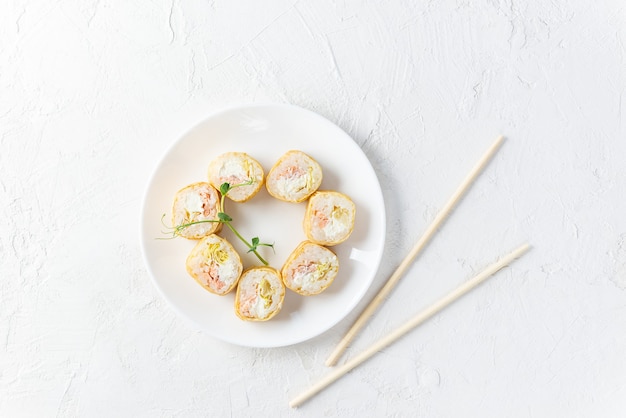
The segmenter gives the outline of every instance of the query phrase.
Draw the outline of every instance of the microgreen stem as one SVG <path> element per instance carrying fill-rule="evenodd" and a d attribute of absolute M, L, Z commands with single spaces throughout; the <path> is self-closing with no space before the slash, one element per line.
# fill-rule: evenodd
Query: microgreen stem
<path fill-rule="evenodd" d="M 203 220 L 191 222 L 173 227 L 169 227 L 164 224 L 168 229 L 172 229 L 172 238 L 179 236 L 182 230 L 190 226 L 202 223 L 220 223 L 224 224 L 234 233 L 236 237 L 244 243 L 248 249 L 248 252 L 252 252 L 266 266 L 269 264 L 257 251 L 258 246 L 267 246 L 273 248 L 273 244 L 260 243 L 257 237 L 253 238 L 253 243 L 248 242 L 236 229 L 231 223 L 232 219 L 230 216 L 225 213 L 225 197 L 230 190 L 234 188 L 253 184 L 253 180 L 252 179 L 239 184 L 231 185 L 228 183 L 223 183 L 219 188 L 221 196 L 218 208 L 218 219 L 210 220 Z M 162 224 L 165 216 L 165 213 L 162 218 Z"/>
<path fill-rule="evenodd" d="M 263 264 L 267 266 L 269 264 L 257 251 L 240 233 L 232 226 L 231 222 L 224 222 L 235 235 L 252 251 Z"/>
<path fill-rule="evenodd" d="M 172 227 L 165 224 L 164 219 L 167 214 L 163 214 L 161 221 L 165 228 L 172 230 L 168 232 L 163 231 L 164 234 L 171 234 L 172 236 L 168 238 L 156 238 L 159 239 L 172 239 L 180 236 L 180 232 L 184 229 L 190 226 L 203 223 L 220 223 L 220 220 L 201 220 L 179 225 Z"/>

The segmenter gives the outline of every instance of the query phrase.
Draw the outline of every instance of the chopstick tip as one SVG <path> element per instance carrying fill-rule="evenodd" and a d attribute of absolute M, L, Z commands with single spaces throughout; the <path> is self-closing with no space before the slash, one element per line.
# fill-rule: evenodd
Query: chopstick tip
<path fill-rule="evenodd" d="M 345 350 L 347 346 L 346 339 L 348 335 L 346 335 L 342 341 L 337 345 L 333 351 L 328 357 L 325 362 L 325 366 L 331 367 L 335 366 L 338 360 Z"/>
<path fill-rule="evenodd" d="M 532 249 L 532 246 L 528 243 L 524 243 L 519 247 L 519 251 L 522 253 L 525 253 Z"/>

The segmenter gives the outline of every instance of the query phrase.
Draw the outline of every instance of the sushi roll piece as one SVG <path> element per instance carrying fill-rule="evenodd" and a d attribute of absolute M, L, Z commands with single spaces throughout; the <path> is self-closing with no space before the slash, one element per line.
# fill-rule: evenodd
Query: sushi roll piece
<path fill-rule="evenodd" d="M 220 198 L 217 190 L 207 182 L 199 182 L 187 186 L 179 190 L 175 196 L 173 205 L 172 226 L 177 227 L 194 222 L 210 220 L 217 220 L 217 214 L 219 210 L 219 202 Z M 176 233 L 184 238 L 193 239 L 200 239 L 206 236 L 220 231 L 221 227 L 221 223 L 217 222 L 204 222 L 179 229 Z"/>
<path fill-rule="evenodd" d="M 247 321 L 266 321 L 273 317 L 279 312 L 282 307 L 285 293 L 285 288 L 279 272 L 273 268 L 269 267 L 254 267 L 247 270 L 242 274 L 237 290 L 235 301 L 235 310 L 238 317 Z"/>
<path fill-rule="evenodd" d="M 321 167 L 314 159 L 303 152 L 296 150 L 291 150 L 284 154 L 271 169 L 266 180 L 266 187 L 270 195 L 276 198 L 284 201 L 297 203 L 305 200 L 320 187 L 322 179 L 322 171 Z"/>
<path fill-rule="evenodd" d="M 189 274 L 204 288 L 210 292 L 219 295 L 224 295 L 230 292 L 236 285 L 242 273 L 243 267 L 240 257 L 231 244 L 225 239 L 217 235 L 213 234 L 201 239 L 192 250 L 186 261 L 186 268 Z"/>
<path fill-rule="evenodd" d="M 283 267 L 281 273 L 285 286 L 298 294 L 306 296 L 319 294 L 327 288 L 333 281 L 337 275 L 339 266 L 338 257 L 329 249 L 322 246 L 305 240 L 296 248 L 288 258 Z"/>
<path fill-rule="evenodd" d="M 318 191 L 313 194 L 309 200 L 305 214 L 303 225 L 304 231 L 308 239 L 313 242 L 321 245 L 330 246 L 338 244 L 346 240 L 351 234 L 354 227 L 356 210 L 355 205 L 349 197 L 344 194 L 334 191 Z"/>
<path fill-rule="evenodd" d="M 226 196 L 236 202 L 245 202 L 254 196 L 260 189 L 264 180 L 264 172 L 260 163 L 245 153 L 239 152 L 228 152 L 217 157 L 209 164 L 208 175 L 209 182 L 218 190 L 223 183 L 227 183 L 232 187 Z M 240 184 L 251 182 L 249 185 L 239 186 Z"/>

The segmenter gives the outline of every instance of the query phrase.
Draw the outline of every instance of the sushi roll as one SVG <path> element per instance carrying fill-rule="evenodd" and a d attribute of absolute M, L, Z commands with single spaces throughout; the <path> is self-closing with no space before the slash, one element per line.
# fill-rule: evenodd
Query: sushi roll
<path fill-rule="evenodd" d="M 276 198 L 284 201 L 297 203 L 305 200 L 320 187 L 322 179 L 322 170 L 320 165 L 311 157 L 301 151 L 291 150 L 284 154 L 272 168 L 268 174 L 266 181 L 266 187 L 270 195 Z"/>
<path fill-rule="evenodd" d="M 254 267 L 247 270 L 242 274 L 237 290 L 235 301 L 235 310 L 238 317 L 247 321 L 266 321 L 273 317 L 279 312 L 282 307 L 285 293 L 285 288 L 278 271 L 270 267 Z"/>
<path fill-rule="evenodd" d="M 334 191 L 318 191 L 311 196 L 308 203 L 303 223 L 304 231 L 308 239 L 313 242 L 322 245 L 330 246 L 338 244 L 346 240 L 352 232 L 354 227 L 356 210 L 355 205 L 349 197 L 341 193 Z"/>
<path fill-rule="evenodd" d="M 200 240 L 192 250 L 186 261 L 186 267 L 189 274 L 203 287 L 210 292 L 219 295 L 224 295 L 231 291 L 236 285 L 241 275 L 243 268 L 241 260 L 239 255 L 228 241 L 218 235 L 212 234 Z"/>
<path fill-rule="evenodd" d="M 332 251 L 325 247 L 308 241 L 304 241 L 296 248 L 288 258 L 283 267 L 281 273 L 285 286 L 297 293 L 305 296 L 318 294 L 325 290 L 334 280 L 338 272 L 339 265 L 338 258 Z"/>
<path fill-rule="evenodd" d="M 260 163 L 245 153 L 239 152 L 229 152 L 219 156 L 209 164 L 208 175 L 209 182 L 220 191 L 220 186 L 224 183 L 229 183 L 231 187 L 236 185 L 228 192 L 227 197 L 236 202 L 245 202 L 254 196 L 260 189 L 263 183 L 264 177 L 264 172 Z M 247 182 L 251 182 L 251 184 L 243 186 L 237 186 Z"/>
<path fill-rule="evenodd" d="M 181 189 L 176 193 L 173 205 L 172 226 L 177 227 L 194 222 L 209 220 L 217 220 L 217 214 L 219 210 L 219 201 L 220 199 L 218 191 L 208 183 L 204 182 L 199 182 L 187 186 Z M 211 234 L 218 232 L 221 228 L 221 223 L 217 222 L 204 222 L 179 229 L 177 234 L 185 238 L 192 239 L 199 239 Z"/>

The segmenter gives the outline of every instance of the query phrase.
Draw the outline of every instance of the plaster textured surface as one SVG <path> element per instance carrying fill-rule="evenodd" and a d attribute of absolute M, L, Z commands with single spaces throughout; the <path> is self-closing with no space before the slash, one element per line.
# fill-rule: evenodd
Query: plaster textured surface
<path fill-rule="evenodd" d="M 127 417 L 365 416 L 474 417 L 622 416 L 626 408 L 626 106 L 626 8 L 622 1 L 475 1 L 266 1 L 10 1 L 0 4 L 0 416 Z M 226 344 L 195 329 L 173 311 L 154 288 L 143 264 L 138 237 L 141 198 L 153 168 L 175 139 L 209 114 L 230 105 L 269 102 L 290 103 L 316 111 L 346 130 L 367 154 L 383 186 L 388 216 L 385 258 L 367 297 L 351 315 L 329 331 L 303 344 L 275 349 L 251 349 Z M 528 240 L 534 249 L 524 258 L 297 409 L 289 409 L 287 401 L 327 372 L 323 362 L 363 307 L 406 254 L 483 151 L 499 133 L 508 137 L 504 146 L 347 353 L 352 356 L 508 250 Z"/>

